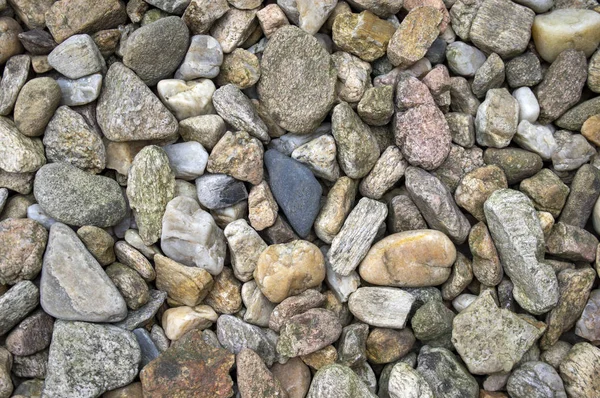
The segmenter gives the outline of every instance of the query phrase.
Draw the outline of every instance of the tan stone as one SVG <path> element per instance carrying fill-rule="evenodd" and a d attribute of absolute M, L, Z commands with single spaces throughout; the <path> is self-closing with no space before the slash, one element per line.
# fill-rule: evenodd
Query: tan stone
<path fill-rule="evenodd" d="M 303 355 L 300 357 L 304 363 L 313 369 L 318 370 L 324 366 L 329 365 L 335 363 L 338 357 L 337 351 L 334 346 L 330 345 L 319 350 L 306 355 Z"/>
<path fill-rule="evenodd" d="M 214 278 L 214 284 L 212 289 L 204 300 L 204 304 L 211 306 L 214 310 L 221 314 L 232 314 L 238 311 L 242 308 L 241 284 L 235 277 L 231 268 L 225 267 L 221 273 Z"/>
<path fill-rule="evenodd" d="M 77 234 L 88 250 L 101 265 L 105 266 L 114 262 L 116 258 L 113 247 L 115 242 L 111 235 L 103 229 L 95 226 L 83 226 L 77 230 Z"/>
<path fill-rule="evenodd" d="M 446 7 L 442 0 L 404 0 L 403 8 L 409 12 L 418 7 L 428 6 L 433 7 L 439 10 L 442 14 L 442 21 L 439 26 L 440 33 L 444 33 L 446 30 L 450 22 L 450 16 Z"/>
<path fill-rule="evenodd" d="M 186 266 L 157 253 L 154 257 L 156 273 L 156 285 L 159 290 L 166 291 L 169 297 L 179 302 L 189 306 L 194 306 L 199 304 L 206 296 L 213 286 L 213 278 L 206 270 L 198 267 L 190 267 Z"/>
<path fill-rule="evenodd" d="M 288 394 L 289 398 L 304 398 L 310 386 L 311 378 L 311 374 L 307 365 L 299 358 L 295 357 L 290 359 L 284 364 L 275 363 L 270 370 L 274 376 L 278 379 L 281 385 L 286 391 Z"/>
<path fill-rule="evenodd" d="M 260 77 L 260 66 L 258 58 L 253 54 L 246 50 L 238 48 L 231 53 L 224 56 L 223 62 L 220 68 L 220 72 L 217 78 L 217 83 L 220 87 L 231 83 L 240 89 L 244 89 L 253 86 L 257 82 Z"/>
<path fill-rule="evenodd" d="M 376 243 L 369 251 L 359 267 L 360 276 L 366 281 L 376 285 L 406 287 L 413 287 L 436 286 L 446 281 L 450 274 L 452 265 L 456 258 L 456 250 L 452 242 L 444 233 L 434 230 L 417 230 L 398 233 L 389 236 Z"/>
<path fill-rule="evenodd" d="M 478 168 L 464 175 L 457 187 L 454 196 L 457 205 L 463 208 L 480 221 L 485 221 L 485 215 L 483 209 L 484 203 L 491 194 L 496 190 L 508 187 L 507 179 L 502 169 L 495 165 L 490 165 Z"/>
<path fill-rule="evenodd" d="M 271 302 L 278 303 L 290 296 L 298 294 L 310 288 L 319 286 L 325 278 L 326 273 L 323 255 L 317 246 L 307 241 L 296 240 L 288 243 L 272 245 L 261 253 L 254 273 L 254 277 L 261 291 Z"/>
<path fill-rule="evenodd" d="M 405 18 L 390 40 L 387 51 L 388 58 L 393 65 L 398 66 L 410 66 L 425 56 L 426 52 L 437 37 L 439 33 L 440 23 L 442 22 L 443 16 L 439 10 L 433 7 L 426 6 L 413 9 Z"/>
<path fill-rule="evenodd" d="M 102 395 L 102 398 L 143 398 L 142 386 L 141 382 L 136 382 L 126 386 L 107 392 Z"/>
<path fill-rule="evenodd" d="M 477 280 L 486 286 L 496 286 L 502 281 L 503 273 L 503 268 L 497 253 L 496 248 L 487 227 L 484 222 L 480 222 L 471 228 L 468 241 L 470 250 L 473 256 L 472 271 Z"/>
<path fill-rule="evenodd" d="M 392 23 L 378 17 L 369 11 L 364 11 L 359 14 L 347 13 L 341 13 L 335 18 L 332 29 L 332 38 L 336 45 L 341 49 L 357 56 L 366 61 L 370 62 L 383 56 L 395 31 L 395 27 Z"/>
<path fill-rule="evenodd" d="M 370 333 L 366 342 L 366 353 L 369 361 L 376 364 L 382 364 L 394 362 L 410 352 L 416 341 L 416 339 L 411 329 L 407 328 L 401 330 L 397 330 L 384 328 L 374 328 Z"/>
<path fill-rule="evenodd" d="M 318 237 L 326 243 L 331 243 L 341 228 L 346 218 L 350 212 L 354 204 L 358 183 L 354 180 L 345 176 L 338 179 L 329 192 L 325 204 L 321 209 L 315 221 L 314 226 L 315 231 Z"/>
<path fill-rule="evenodd" d="M 247 282 L 252 278 L 258 259 L 263 250 L 267 248 L 267 245 L 253 228 L 252 229 L 244 219 L 240 219 L 231 223 L 225 228 L 224 233 L 230 250 L 232 267 L 235 275 L 240 281 Z"/>
<path fill-rule="evenodd" d="M 132 246 L 124 241 L 119 241 L 115 243 L 114 248 L 118 261 L 128 266 L 138 272 L 146 282 L 151 282 L 157 277 L 154 269 L 146 257 Z"/>
<path fill-rule="evenodd" d="M 542 229 L 545 238 L 549 238 L 548 237 L 551 232 L 555 222 L 555 220 L 551 213 L 543 211 L 538 211 L 537 213 Z"/>
<path fill-rule="evenodd" d="M 263 147 L 260 141 L 244 131 L 240 131 L 235 133 L 227 132 L 219 141 L 212 150 L 208 160 L 207 170 L 212 173 L 222 173 L 227 174 L 241 181 L 247 181 L 255 185 L 260 183 L 263 178 Z"/>
<path fill-rule="evenodd" d="M 262 181 L 260 184 L 253 186 L 248 197 L 248 217 L 251 225 L 255 230 L 260 231 L 273 225 L 277 218 L 278 210 L 278 206 L 266 181 Z"/>
<path fill-rule="evenodd" d="M 600 147 L 600 114 L 598 115 L 594 115 L 588 118 L 583 124 L 581 128 L 581 132 L 584 137 L 595 145 Z"/>
<path fill-rule="evenodd" d="M 35 56 L 31 56 L 31 61 L 32 67 L 35 72 L 39 74 L 45 73 L 50 71 L 54 68 L 49 64 L 47 55 L 37 55 Z"/>
<path fill-rule="evenodd" d="M 204 305 L 200 305 L 193 307 L 183 306 L 166 310 L 162 317 L 162 323 L 166 336 L 171 340 L 177 340 L 190 330 L 194 329 L 198 329 L 202 330 L 207 328 L 217 321 L 218 315 L 210 306 Z"/>
<path fill-rule="evenodd" d="M 576 398 L 587 398 L 597 396 L 598 391 L 600 391 L 600 349 L 588 343 L 578 343 L 573 346 L 560 366 L 561 377 L 564 383 L 566 391 L 569 397 Z"/>
<path fill-rule="evenodd" d="M 281 8 L 276 4 L 270 4 L 258 11 L 256 15 L 259 21 L 260 26 L 265 36 L 265 37 L 269 38 L 275 31 L 281 27 L 289 24 L 287 18 Z"/>

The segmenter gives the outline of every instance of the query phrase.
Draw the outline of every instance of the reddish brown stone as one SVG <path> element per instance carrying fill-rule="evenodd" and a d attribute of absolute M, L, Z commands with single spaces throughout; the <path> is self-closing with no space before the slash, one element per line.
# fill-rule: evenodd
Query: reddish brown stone
<path fill-rule="evenodd" d="M 30 219 L 20 219 L 14 218 L 5 220 L 0 223 L 0 284 L 14 284 L 23 280 L 30 280 L 36 277 L 42 266 L 42 258 L 46 245 L 48 237 L 48 232 L 38 223 Z"/>
<path fill-rule="evenodd" d="M 236 355 L 237 381 L 240 395 L 245 398 L 288 398 L 288 394 L 282 387 L 279 381 L 269 370 L 258 354 L 250 349 L 244 349 Z"/>
<path fill-rule="evenodd" d="M 216 348 L 206 343 L 202 337 L 202 331 L 196 329 L 187 333 L 179 340 L 173 343 L 168 350 L 164 352 L 156 359 L 148 364 L 140 373 L 140 377 L 145 398 L 157 398 L 161 397 L 180 398 L 210 398 L 229 397 L 233 395 L 233 383 L 229 375 L 230 368 L 234 365 L 235 356 L 223 348 Z"/>

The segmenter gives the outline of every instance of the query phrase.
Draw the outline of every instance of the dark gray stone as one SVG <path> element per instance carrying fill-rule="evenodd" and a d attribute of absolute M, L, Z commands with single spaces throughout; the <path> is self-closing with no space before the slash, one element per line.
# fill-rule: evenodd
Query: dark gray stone
<path fill-rule="evenodd" d="M 531 52 L 527 52 L 508 61 L 505 66 L 505 71 L 508 84 L 511 88 L 526 87 L 534 86 L 541 82 L 543 76 L 540 62 L 537 56 Z"/>
<path fill-rule="evenodd" d="M 9 333 L 6 339 L 6 347 L 12 354 L 20 356 L 29 356 L 46 348 L 50 345 L 53 329 L 54 319 L 39 308 L 38 310 L 25 319 Z"/>
<path fill-rule="evenodd" d="M 150 362 L 158 357 L 160 353 L 157 347 L 153 341 L 150 334 L 147 330 L 142 328 L 139 328 L 132 331 L 140 347 L 141 352 L 141 356 L 140 369 L 147 365 Z"/>
<path fill-rule="evenodd" d="M 50 33 L 42 29 L 34 29 L 29 31 L 23 32 L 18 34 L 18 37 L 21 43 L 26 50 L 33 55 L 46 55 L 50 53 L 57 45 L 54 39 Z"/>
<path fill-rule="evenodd" d="M 512 185 L 532 176 L 539 172 L 543 166 L 542 158 L 537 154 L 522 149 L 514 148 L 505 148 L 501 149 L 493 148 L 489 148 L 484 152 L 483 159 L 486 165 L 495 165 L 499 167 L 503 170 L 507 180 L 508 185 Z"/>
<path fill-rule="evenodd" d="M 304 165 L 274 149 L 269 149 L 264 156 L 264 160 L 269 176 L 269 186 L 279 206 L 283 211 L 291 225 L 298 235 L 303 238 L 308 235 L 319 211 L 322 188 L 310 170 Z"/>
<path fill-rule="evenodd" d="M 198 199 L 203 206 L 209 209 L 219 209 L 231 206 L 243 200 L 247 199 L 248 193 L 243 182 L 224 174 L 205 174 L 195 180 L 196 184 Z"/>
<path fill-rule="evenodd" d="M 425 59 L 426 58 L 430 60 L 431 64 L 440 64 L 444 62 L 446 58 L 446 51 L 447 43 L 442 39 L 438 37 L 432 44 L 425 55 Z"/>
<path fill-rule="evenodd" d="M 0 297 L 0 336 L 4 335 L 16 325 L 38 306 L 39 298 L 39 289 L 30 281 L 21 281 L 13 286 Z"/>
<path fill-rule="evenodd" d="M 128 313 L 127 317 L 121 321 L 113 324 L 116 326 L 131 331 L 137 328 L 140 328 L 150 323 L 166 299 L 168 293 L 158 290 L 154 290 L 150 289 L 149 294 L 150 298 L 147 304 L 135 311 L 131 310 Z"/>
<path fill-rule="evenodd" d="M 47 372 L 47 364 L 49 355 L 49 351 L 47 349 L 34 354 L 26 356 L 13 356 L 13 365 L 12 372 L 15 376 L 23 378 L 34 378 L 45 379 Z"/>
<path fill-rule="evenodd" d="M 455 398 L 479 398 L 479 385 L 475 379 L 463 366 L 452 352 L 444 348 L 431 348 L 428 346 L 424 346 L 419 353 L 417 370 L 429 384 L 434 393 L 434 397 Z"/>
<path fill-rule="evenodd" d="M 583 228 L 587 222 L 592 212 L 595 203 L 600 195 L 600 171 L 595 167 L 589 164 L 584 164 L 576 173 L 570 187 L 570 193 L 558 221 L 568 224 Z"/>

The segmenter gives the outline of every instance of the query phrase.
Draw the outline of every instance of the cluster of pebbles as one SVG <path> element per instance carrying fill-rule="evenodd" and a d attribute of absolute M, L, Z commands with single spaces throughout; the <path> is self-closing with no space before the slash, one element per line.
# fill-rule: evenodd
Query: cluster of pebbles
<path fill-rule="evenodd" d="M 600 251 L 600 155 L 600 5 L 591 0 L 0 0 L 0 397 L 81 398 L 224 397 L 259 398 L 600 398 Z"/>

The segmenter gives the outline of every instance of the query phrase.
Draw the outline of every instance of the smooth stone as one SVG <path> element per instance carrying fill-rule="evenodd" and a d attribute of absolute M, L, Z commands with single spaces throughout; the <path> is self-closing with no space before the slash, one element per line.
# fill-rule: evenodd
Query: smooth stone
<path fill-rule="evenodd" d="M 281 327 L 279 339 L 277 343 L 277 352 L 281 355 L 288 357 L 311 354 L 329 345 L 338 340 L 342 332 L 342 327 L 337 316 L 330 310 L 319 308 L 315 308 L 292 317 Z"/>
<path fill-rule="evenodd" d="M 131 268 L 141 275 L 145 281 L 150 282 L 155 280 L 156 274 L 153 267 L 147 259 L 136 249 L 124 241 L 119 241 L 114 244 L 114 251 L 119 262 Z"/>
<path fill-rule="evenodd" d="M 314 223 L 315 234 L 323 241 L 327 243 L 331 243 L 342 227 L 345 220 L 353 207 L 358 185 L 356 181 L 351 179 L 347 175 L 339 178 L 329 191 L 326 199 Z"/>
<path fill-rule="evenodd" d="M 235 129 L 244 131 L 264 142 L 269 142 L 268 128 L 258 114 L 256 109 L 252 103 L 245 94 L 232 84 L 228 84 L 216 90 L 213 95 L 213 104 L 218 114 Z"/>
<path fill-rule="evenodd" d="M 585 52 L 586 57 L 591 56 L 598 46 L 600 42 L 600 17 L 590 10 L 580 9 L 558 9 L 546 14 L 536 16 L 532 28 L 532 35 L 536 48 L 543 59 L 550 63 L 554 62 L 560 53 L 567 49 L 573 49 Z"/>
<path fill-rule="evenodd" d="M 0 84 L 0 115 L 6 116 L 10 114 L 12 111 L 20 91 L 26 82 L 29 73 L 31 62 L 31 58 L 26 55 L 17 55 L 10 58 L 6 63 Z"/>
<path fill-rule="evenodd" d="M 328 255 L 328 259 L 333 270 L 343 276 L 347 276 L 356 269 L 362 259 L 366 256 L 371 244 L 375 238 L 378 230 L 384 221 L 387 215 L 387 207 L 382 203 L 372 199 L 366 198 L 361 198 L 344 222 L 344 224 L 338 233 L 333 239 Z"/>
<path fill-rule="evenodd" d="M 85 246 L 73 231 L 66 225 L 59 223 L 55 223 L 50 230 L 47 248 L 44 258 L 40 288 L 40 301 L 46 313 L 56 318 L 66 320 L 77 320 L 89 322 L 117 322 L 123 320 L 127 315 L 127 309 L 125 301 L 113 283 L 96 260 L 87 250 Z"/>
<path fill-rule="evenodd" d="M 315 176 L 330 181 L 336 181 L 340 176 L 340 168 L 336 158 L 337 152 L 336 144 L 334 138 L 330 135 L 323 135 L 307 143 L 298 147 L 292 152 L 291 157 L 296 160 L 308 166 Z"/>
<path fill-rule="evenodd" d="M 551 129 L 546 126 L 531 123 L 527 120 L 522 120 L 519 124 L 516 133 L 513 138 L 514 142 L 516 143 L 524 149 L 536 153 L 544 160 L 551 160 L 559 148 Z"/>
<path fill-rule="evenodd" d="M 504 172 L 509 186 L 517 183 L 526 178 L 533 176 L 542 169 L 543 165 L 542 158 L 536 154 L 522 149 L 514 148 L 506 148 L 502 149 L 490 148 L 484 152 L 483 160 L 487 165 L 495 165 L 501 168 Z"/>
<path fill-rule="evenodd" d="M 103 83 L 103 88 L 97 103 L 97 121 L 105 136 L 112 141 L 131 141 L 151 139 L 164 139 L 172 137 L 176 134 L 178 127 L 176 118 L 162 103 L 138 76 L 130 69 L 120 63 L 116 62 L 110 66 Z"/>
<path fill-rule="evenodd" d="M 360 284 L 360 278 L 357 272 L 353 271 L 348 276 L 343 276 L 334 271 L 330 263 L 327 259 L 327 246 L 323 246 L 320 248 L 326 260 L 326 282 L 330 289 L 339 301 L 343 303 L 347 302 L 350 295 L 357 290 Z"/>
<path fill-rule="evenodd" d="M 470 372 L 474 374 L 490 374 L 500 372 L 509 372 L 543 333 L 546 325 L 535 324 L 519 317 L 508 310 L 498 308 L 491 293 L 485 291 L 480 297 L 454 318 L 452 330 L 452 341 L 462 359 L 464 360 Z M 484 329 L 474 328 L 473 325 L 486 325 Z"/>
<path fill-rule="evenodd" d="M 434 7 L 424 6 L 411 9 L 389 41 L 387 52 L 388 58 L 393 65 L 405 67 L 412 65 L 424 57 L 427 51 L 437 37 L 439 33 L 443 17 L 442 12 Z"/>
<path fill-rule="evenodd" d="M 295 231 L 302 237 L 306 237 L 310 231 L 319 211 L 322 188 L 312 173 L 307 167 L 275 150 L 271 149 L 265 153 L 264 158 L 265 165 L 270 177 L 269 186 L 279 206 L 283 211 Z"/>
<path fill-rule="evenodd" d="M 304 398 L 309 390 L 311 379 L 311 373 L 307 365 L 305 365 L 299 357 L 289 359 L 285 364 L 275 363 L 270 370 L 275 377 L 280 383 L 287 393 L 289 398 Z"/>
<path fill-rule="evenodd" d="M 546 312 L 556 305 L 559 293 L 557 279 L 551 267 L 547 264 L 542 262 L 544 258 L 544 238 L 539 219 L 530 200 L 522 193 L 508 189 L 502 189 L 493 193 L 484 205 L 484 209 L 489 229 L 505 271 L 515 285 L 513 293 L 515 298 L 521 307 L 534 314 L 540 314 Z"/>
<path fill-rule="evenodd" d="M 125 230 L 124 238 L 127 243 L 134 248 L 144 255 L 149 260 L 153 259 L 155 254 L 161 254 L 160 249 L 156 245 L 152 245 L 148 246 L 144 244 L 137 230 L 131 229 Z M 152 276 L 147 274 L 143 277 L 148 278 Z M 195 198 L 195 186 L 193 192 Z M 180 196 L 179 194 L 175 196 Z"/>
<path fill-rule="evenodd" d="M 258 84 L 259 99 L 277 124 L 289 132 L 307 134 L 313 132 L 320 124 L 334 104 L 337 74 L 331 57 L 315 38 L 295 26 L 284 26 L 271 36 L 261 60 L 261 78 Z M 289 95 L 292 91 L 295 95 Z"/>
<path fill-rule="evenodd" d="M 49 54 L 57 45 L 50 33 L 38 27 L 38 28 L 17 34 L 23 47 L 34 56 L 45 55 Z"/>
<path fill-rule="evenodd" d="M 592 342 L 600 340 L 600 290 L 597 289 L 592 291 L 580 317 L 576 323 L 575 334 Z"/>
<path fill-rule="evenodd" d="M 387 223 L 389 232 L 396 233 L 407 231 L 423 229 L 427 229 L 427 225 L 419 210 L 407 193 L 394 196 L 389 203 L 388 218 Z"/>
<path fill-rule="evenodd" d="M 470 77 L 475 75 L 477 71 L 486 61 L 486 55 L 477 48 L 460 41 L 456 41 L 448 45 L 446 49 L 446 56 L 449 69 L 456 74 L 462 76 Z"/>
<path fill-rule="evenodd" d="M 14 115 L 15 124 L 18 130 L 23 134 L 29 137 L 36 137 L 42 135 L 60 102 L 60 88 L 54 80 L 48 77 L 32 79 L 24 85 L 20 92 L 15 104 Z"/>
<path fill-rule="evenodd" d="M 573 346 L 560 366 L 560 372 L 568 397 L 583 397 L 593 396 L 600 387 L 600 380 L 597 376 L 600 371 L 600 349 L 587 343 L 578 343 Z"/>
<path fill-rule="evenodd" d="M 403 397 L 410 398 L 432 398 L 434 397 L 433 393 L 426 380 L 419 373 L 406 363 L 401 362 L 394 365 L 389 376 L 388 389 L 390 398 L 399 398 Z"/>
<path fill-rule="evenodd" d="M 101 91 L 103 78 L 101 74 L 92 74 L 94 75 L 82 77 L 78 79 L 70 79 L 62 77 L 58 78 L 56 81 L 60 88 L 62 95 L 61 103 L 68 106 L 79 106 L 91 103 L 99 97 Z"/>
<path fill-rule="evenodd" d="M 219 343 L 226 349 L 232 353 L 237 354 L 245 348 L 251 349 L 258 354 L 267 366 L 271 366 L 276 358 L 276 353 L 274 344 L 270 341 L 265 332 L 257 326 L 245 322 L 231 315 L 221 315 L 217 321 L 217 335 Z"/>
<path fill-rule="evenodd" d="M 142 368 L 155 359 L 160 355 L 160 352 L 152 340 L 150 334 L 147 330 L 142 328 L 133 329 L 133 333 L 140 347 L 141 357 L 140 368 Z"/>
<path fill-rule="evenodd" d="M 23 280 L 32 280 L 37 276 L 42 267 L 42 258 L 48 238 L 48 233 L 41 224 L 29 219 L 18 219 L 7 219 L 0 222 L 0 284 L 5 285 L 13 285 Z"/>
<path fill-rule="evenodd" d="M 129 309 L 136 310 L 146 304 L 149 300 L 149 293 L 147 284 L 141 276 L 134 270 L 120 263 L 116 262 L 106 268 L 105 272 L 118 289 L 126 303 Z"/>
<path fill-rule="evenodd" d="M 230 223 L 224 230 L 224 234 L 227 240 L 230 251 L 232 267 L 235 275 L 240 281 L 247 282 L 252 279 L 254 271 L 256 268 L 261 253 L 268 248 L 266 244 L 258 234 L 243 218 Z"/>
<path fill-rule="evenodd" d="M 560 171 L 569 171 L 578 169 L 581 166 L 589 161 L 591 157 L 595 155 L 596 152 L 593 146 L 580 134 L 574 134 L 566 130 L 560 130 L 553 135 L 557 143 L 557 148 L 552 156 L 552 162 L 555 170 Z"/>
<path fill-rule="evenodd" d="M 452 352 L 445 348 L 433 348 L 425 346 L 419 351 L 417 372 L 427 381 L 435 396 L 443 396 L 449 398 L 479 398 L 479 387 L 477 382 L 473 376 L 467 371 Z"/>
<path fill-rule="evenodd" d="M 115 242 L 112 236 L 108 232 L 101 228 L 93 226 L 83 226 L 77 230 L 77 234 L 84 244 L 87 249 L 102 266 L 106 266 L 116 261 L 115 252 L 113 248 Z"/>
<path fill-rule="evenodd" d="M 213 279 L 207 271 L 201 268 L 185 266 L 157 253 L 154 257 L 156 270 L 156 285 L 161 291 L 165 291 L 171 299 L 188 306 L 192 307 L 201 303 L 213 286 Z"/>
<path fill-rule="evenodd" d="M 299 294 L 286 298 L 274 308 L 270 315 L 268 328 L 278 333 L 283 326 L 294 316 L 304 313 L 310 309 L 319 307 L 323 305 L 326 299 L 326 297 L 314 289 L 309 289 Z"/>
<path fill-rule="evenodd" d="M 317 33 L 322 26 L 327 20 L 334 8 L 338 4 L 337 0 L 297 0 L 293 1 L 287 0 L 278 0 L 277 4 L 278 4 L 290 20 L 304 31 L 311 35 Z"/>
<path fill-rule="evenodd" d="M 537 99 L 531 89 L 527 87 L 521 87 L 513 91 L 512 95 L 517 101 L 519 105 L 519 121 L 527 120 L 531 123 L 535 123 L 539 115 L 540 111 L 539 105 Z"/>
<path fill-rule="evenodd" d="M 427 172 L 417 167 L 409 167 L 406 171 L 405 175 L 406 181 L 406 187 L 410 196 L 423 215 L 429 226 L 442 232 L 449 236 L 453 242 L 459 244 L 464 242 L 467 238 L 470 228 L 469 222 L 459 209 L 450 193 L 439 179 Z"/>
<path fill-rule="evenodd" d="M 461 312 L 468 308 L 468 307 L 479 297 L 474 295 L 465 293 L 458 296 L 453 300 L 452 301 L 452 305 L 456 311 L 460 313 Z"/>
<path fill-rule="evenodd" d="M 295 149 L 323 135 L 327 134 L 331 132 L 331 123 L 325 122 L 320 125 L 314 132 L 307 134 L 286 133 L 284 135 L 274 139 L 269 144 L 269 148 L 275 149 L 284 154 L 290 156 Z"/>
<path fill-rule="evenodd" d="M 457 258 L 453 266 L 452 272 L 446 282 L 442 286 L 442 296 L 444 300 L 451 301 L 464 291 L 473 280 L 473 273 L 471 260 L 466 257 L 461 253 L 457 253 Z"/>
<path fill-rule="evenodd" d="M 185 81 L 176 79 L 165 79 L 158 82 L 157 88 L 158 96 L 168 109 L 172 111 L 178 120 L 183 120 L 192 117 L 214 113 L 212 101 L 213 94 L 216 89 L 214 83 L 208 79 L 202 79 L 189 81 Z"/>
<path fill-rule="evenodd" d="M 46 159 L 43 152 L 43 145 L 40 139 L 27 137 L 21 133 L 10 119 L 0 116 L 0 167 L 3 171 L 11 173 L 27 173 L 36 171 L 46 163 Z"/>
<path fill-rule="evenodd" d="M 56 321 L 48 361 L 48 373 L 45 381 L 43 395 L 48 396 L 75 397 L 95 397 L 107 391 L 129 384 L 136 377 L 141 356 L 140 348 L 133 334 L 129 332 L 111 325 L 100 325 L 81 322 Z"/>
<path fill-rule="evenodd" d="M 147 3 L 156 7 L 170 14 L 174 14 L 181 15 L 189 4 L 191 2 L 188 0 L 148 0 Z"/>
<path fill-rule="evenodd" d="M 415 298 L 410 294 L 400 289 L 385 287 L 361 287 L 350 296 L 348 303 L 349 308 L 353 315 L 362 321 L 372 326 L 400 329 L 404 328 L 410 311 Z"/>
<path fill-rule="evenodd" d="M 161 249 L 168 257 L 185 265 L 203 268 L 213 275 L 218 275 L 223 269 L 226 247 L 223 232 L 215 223 L 211 215 L 202 209 L 195 200 L 185 197 L 176 197 L 167 204 L 162 221 Z"/>
<path fill-rule="evenodd" d="M 242 300 L 246 309 L 243 320 L 247 322 L 262 327 L 268 327 L 269 325 L 270 316 L 276 304 L 271 303 L 261 292 L 257 285 L 256 281 L 250 281 L 243 284 L 241 292 Z"/>
<path fill-rule="evenodd" d="M 225 133 L 226 129 L 225 123 L 219 115 L 203 115 L 182 120 L 179 124 L 179 132 L 181 136 L 186 142 L 193 141 L 199 142 L 206 150 L 211 150 Z"/>
<path fill-rule="evenodd" d="M 599 113 L 600 113 L 600 99 L 596 97 L 582 102 L 565 112 L 555 123 L 560 128 L 576 131 L 581 130 L 585 121 L 589 118 Z"/>
<path fill-rule="evenodd" d="M 584 228 L 589 218 L 593 211 L 596 202 L 600 194 L 600 171 L 595 167 L 591 165 L 585 164 L 577 170 L 570 187 L 570 193 L 564 207 L 558 220 L 568 224 L 576 226 L 580 228 Z"/>
<path fill-rule="evenodd" d="M 223 52 L 218 41 L 209 35 L 196 35 L 191 37 L 190 45 L 183 61 L 175 73 L 175 79 L 191 80 L 199 78 L 214 78 L 220 73 L 220 67 L 223 62 Z"/>
<path fill-rule="evenodd" d="M 169 159 L 170 166 L 174 173 L 176 178 L 187 180 L 192 180 L 200 176 L 204 173 L 208 159 L 208 153 L 200 143 L 193 141 L 188 142 L 178 143 L 164 146 L 163 149 Z"/>
<path fill-rule="evenodd" d="M 125 215 L 125 200 L 118 184 L 113 180 L 103 176 L 97 176 L 89 174 L 75 167 L 65 163 L 53 163 L 45 166 L 37 173 L 34 186 L 34 195 L 44 211 L 51 217 L 56 220 L 67 224 L 80 226 L 87 225 L 94 225 L 100 227 L 107 227 L 117 224 Z"/>
<path fill-rule="evenodd" d="M 209 328 L 218 319 L 218 315 L 209 305 L 199 305 L 194 307 L 181 306 L 167 309 L 163 314 L 161 322 L 164 328 L 165 334 L 169 340 L 174 341 L 178 340 L 188 332 L 193 329 L 203 330 Z"/>
<path fill-rule="evenodd" d="M 52 51 L 48 56 L 48 63 L 57 71 L 70 79 L 76 79 L 102 71 L 106 65 L 101 53 L 91 37 L 86 34 L 78 34 L 70 37 L 55 48 Z"/>
<path fill-rule="evenodd" d="M 243 182 L 224 174 L 205 174 L 195 180 L 199 202 L 205 207 L 212 210 L 216 209 L 220 209 L 234 205 L 248 198 L 248 193 Z"/>
<path fill-rule="evenodd" d="M 512 97 L 507 89 L 492 89 L 487 92 L 486 99 L 477 110 L 477 115 L 475 119 L 476 138 L 479 145 L 498 148 L 502 148 L 507 146 L 517 131 L 519 119 L 519 105 L 516 99 Z"/>
<path fill-rule="evenodd" d="M 3 336 L 21 322 L 31 312 L 36 308 L 39 303 L 40 293 L 39 289 L 30 281 L 20 281 L 4 292 L 0 297 L 0 336 Z"/>
<path fill-rule="evenodd" d="M 189 32 L 187 27 L 180 17 L 170 16 L 136 29 L 128 38 L 123 56 L 123 64 L 131 69 L 149 86 L 155 85 L 161 80 L 173 74 L 184 58 L 189 44 Z"/>
<path fill-rule="evenodd" d="M 114 325 L 126 330 L 132 331 L 137 328 L 146 326 L 147 324 L 151 322 L 158 311 L 162 306 L 167 297 L 167 293 L 159 290 L 150 289 L 149 294 L 150 298 L 147 304 L 143 306 L 139 309 L 134 311 L 132 310 L 129 311 L 126 318 L 119 322 L 114 323 Z"/>
<path fill-rule="evenodd" d="M 0 39 L 0 48 L 3 52 L 0 56 L 0 64 L 5 64 L 9 58 L 24 52 L 24 48 L 19 40 L 18 35 L 22 32 L 22 28 L 16 20 L 10 17 L 12 15 L 9 11 L 6 16 L 0 17 L 0 29 L 2 32 L 2 36 Z"/>

